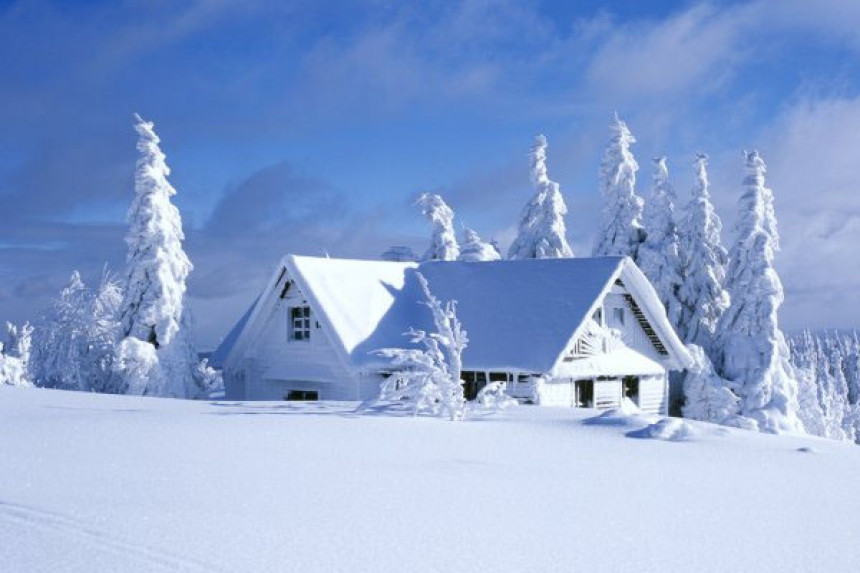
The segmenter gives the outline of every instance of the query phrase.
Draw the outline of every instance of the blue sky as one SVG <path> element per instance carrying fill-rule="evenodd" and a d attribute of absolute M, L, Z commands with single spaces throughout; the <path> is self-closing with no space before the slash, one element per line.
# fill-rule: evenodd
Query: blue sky
<path fill-rule="evenodd" d="M 636 137 L 640 193 L 649 194 L 651 157 L 665 153 L 681 199 L 691 187 L 693 153 L 709 152 L 714 196 L 730 243 L 743 149 L 757 147 L 768 161 L 784 245 L 778 263 L 788 295 L 781 318 L 787 329 L 856 326 L 860 321 L 860 270 L 855 249 L 860 240 L 860 198 L 856 166 L 860 136 L 860 3 L 829 0 L 754 0 L 730 2 L 326 2 L 129 0 L 124 2 L 0 2 L 0 320 L 34 319 L 76 268 L 92 281 L 108 266 L 122 272 L 124 214 L 132 193 L 135 139 L 131 124 L 134 111 L 155 122 L 170 164 L 195 268 L 190 287 L 202 347 L 213 346 L 253 297 L 280 256 L 288 252 L 374 257 L 394 243 L 423 250 L 429 232 L 410 202 L 425 189 L 443 193 L 461 221 L 506 244 L 520 210 L 530 194 L 526 153 L 535 133 L 548 135 L 550 176 L 560 182 L 569 207 L 568 234 L 577 254 L 588 254 L 599 211 L 597 168 L 613 110 L 624 116 Z"/>

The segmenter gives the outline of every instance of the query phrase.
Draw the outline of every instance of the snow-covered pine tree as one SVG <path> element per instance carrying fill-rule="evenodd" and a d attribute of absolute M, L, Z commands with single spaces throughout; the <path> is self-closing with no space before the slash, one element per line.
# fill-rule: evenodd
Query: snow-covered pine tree
<path fill-rule="evenodd" d="M 855 330 L 850 337 L 846 337 L 848 341 L 848 348 L 846 353 L 845 370 L 846 382 L 848 386 L 849 398 L 849 402 L 853 405 L 860 403 L 860 338 Z"/>
<path fill-rule="evenodd" d="M 798 401 L 799 409 L 798 414 L 807 433 L 823 437 L 828 437 L 828 430 L 818 385 L 816 379 L 817 365 L 816 342 L 809 330 L 804 330 L 798 338 L 788 339 L 792 362 L 798 383 Z"/>
<path fill-rule="evenodd" d="M 43 316 L 34 337 L 32 374 L 35 382 L 39 386 L 69 390 L 88 390 L 87 377 L 81 368 L 87 348 L 86 332 L 90 302 L 90 294 L 77 271 L 73 271 L 67 286 L 62 289 L 58 298 L 52 302 Z"/>
<path fill-rule="evenodd" d="M 119 380 L 114 374 L 115 351 L 120 339 L 121 329 L 118 314 L 123 295 L 120 285 L 112 274 L 105 272 L 98 288 L 91 298 L 87 332 L 88 346 L 87 361 L 90 381 L 89 386 L 92 391 L 103 393 L 123 393 L 122 389 L 116 386 Z"/>
<path fill-rule="evenodd" d="M 678 330 L 684 317 L 683 308 L 678 298 L 678 292 L 683 281 L 675 214 L 675 194 L 669 180 L 666 156 L 654 159 L 655 166 L 651 196 L 645 206 L 643 220 L 646 237 L 639 250 L 639 266 L 652 283 L 666 310 L 670 323 Z"/>
<path fill-rule="evenodd" d="M 139 135 L 137 148 L 140 153 L 135 176 L 135 196 L 128 215 L 129 229 L 126 238 L 128 247 L 127 274 L 120 314 L 123 336 L 148 343 L 156 350 L 158 369 L 153 365 L 153 358 L 134 343 L 125 344 L 120 372 L 134 372 L 133 382 L 126 385 L 135 393 L 179 397 L 194 397 L 201 391 L 195 377 L 197 366 L 196 353 L 189 329 L 189 311 L 186 304 L 186 280 L 193 267 L 182 247 L 184 237 L 179 210 L 170 201 L 176 191 L 167 179 L 170 172 L 152 123 L 137 116 L 135 128 Z M 143 386 L 138 373 L 161 370 L 161 376 L 152 376 L 152 386 Z M 144 360 L 144 364 L 134 365 L 137 358 Z"/>
<path fill-rule="evenodd" d="M 814 342 L 814 378 L 816 383 L 819 401 L 824 417 L 824 436 L 833 439 L 842 440 L 846 438 L 842 429 L 845 413 L 837 388 L 837 383 L 834 379 L 832 367 L 826 342 L 816 335 Z"/>
<path fill-rule="evenodd" d="M 468 228 L 464 228 L 461 241 L 460 253 L 457 260 L 469 262 L 490 261 L 500 260 L 501 256 L 492 243 L 484 242 L 475 230 Z"/>
<path fill-rule="evenodd" d="M 530 177 L 535 193 L 523 210 L 520 220 L 518 234 L 508 252 L 508 259 L 549 258 L 567 258 L 574 256 L 566 238 L 566 228 L 564 218 L 568 211 L 558 184 L 548 178 L 546 162 L 548 142 L 545 136 L 537 135 L 529 155 Z"/>
<path fill-rule="evenodd" d="M 718 321 L 729 305 L 730 297 L 724 287 L 728 254 L 721 241 L 722 223 L 711 202 L 707 169 L 707 156 L 700 153 L 695 158 L 696 181 L 690 202 L 686 206 L 679 224 L 679 250 L 684 278 L 678 291 L 678 297 L 684 313 L 678 324 L 678 334 L 686 342 L 700 345 L 712 361 L 717 361 L 717 353 L 714 347 L 714 336 Z"/>
<path fill-rule="evenodd" d="M 854 425 L 849 419 L 850 408 L 848 387 L 844 369 L 844 357 L 838 334 L 833 333 L 824 337 L 824 342 L 830 368 L 830 378 L 832 382 L 832 392 L 834 404 L 834 421 L 842 432 L 844 440 L 855 441 L 855 430 Z"/>
<path fill-rule="evenodd" d="M 739 201 L 739 215 L 735 226 L 736 238 L 731 250 L 727 279 L 727 287 L 732 303 L 720 320 L 717 333 L 720 352 L 719 373 L 736 384 L 741 398 L 741 414 L 755 420 L 763 432 L 804 432 L 798 413 L 798 386 L 783 333 L 779 328 L 777 314 L 784 297 L 782 285 L 773 265 L 774 256 L 779 247 L 772 191 L 765 186 L 766 165 L 757 151 L 746 153 L 746 173 L 743 192 Z"/>
<path fill-rule="evenodd" d="M 457 242 L 453 224 L 454 212 L 438 194 L 423 193 L 416 202 L 422 213 L 430 222 L 432 226 L 431 244 L 422 260 L 437 260 L 450 261 L 457 260 L 460 250 Z"/>
<path fill-rule="evenodd" d="M 629 256 L 638 262 L 639 245 L 646 239 L 642 221 L 644 200 L 635 191 L 636 175 L 638 165 L 629 147 L 636 141 L 626 125 L 616 114 L 610 125 L 611 137 L 604 154 L 600 169 L 600 178 L 601 190 L 604 201 L 601 225 L 593 251 L 593 256 Z"/>
<path fill-rule="evenodd" d="M 30 372 L 31 362 L 31 349 L 33 328 L 28 322 L 19 327 L 7 322 L 7 343 L 0 342 L 0 386 L 10 386 L 27 387 L 32 386 L 32 380 Z"/>
<path fill-rule="evenodd" d="M 429 308 L 432 314 L 435 328 L 434 332 L 410 329 L 406 334 L 413 343 L 422 347 L 411 349 L 393 348 L 379 349 L 376 353 L 391 360 L 394 373 L 381 386 L 380 399 L 407 402 L 416 414 L 425 410 L 435 415 L 447 416 L 452 420 L 463 419 L 466 404 L 461 376 L 462 362 L 462 353 L 468 344 L 467 332 L 463 329 L 456 313 L 456 301 L 449 301 L 443 305 L 432 293 L 425 277 L 419 271 L 416 275 L 426 300 L 421 302 Z"/>

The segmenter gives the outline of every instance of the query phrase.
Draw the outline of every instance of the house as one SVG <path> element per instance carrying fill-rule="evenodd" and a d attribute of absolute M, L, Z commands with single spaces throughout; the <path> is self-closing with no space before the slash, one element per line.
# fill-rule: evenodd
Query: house
<path fill-rule="evenodd" d="M 553 406 L 606 408 L 618 406 L 625 395 L 635 401 L 644 412 L 666 413 L 669 371 L 686 368 L 691 358 L 670 325 L 653 287 L 630 258 L 613 257 L 472 262 L 400 262 L 334 259 L 290 255 L 283 258 L 265 289 L 215 352 L 211 362 L 223 369 L 227 399 L 244 400 L 364 400 L 378 395 L 380 384 L 389 373 L 390 364 L 373 351 L 388 347 L 408 347 L 407 328 L 432 329 L 432 317 L 416 278 L 418 271 L 427 278 L 432 292 L 441 300 L 457 300 L 457 312 L 471 340 L 463 355 L 463 380 L 467 398 L 473 398 L 488 381 L 505 381 L 508 393 L 524 401 Z"/>

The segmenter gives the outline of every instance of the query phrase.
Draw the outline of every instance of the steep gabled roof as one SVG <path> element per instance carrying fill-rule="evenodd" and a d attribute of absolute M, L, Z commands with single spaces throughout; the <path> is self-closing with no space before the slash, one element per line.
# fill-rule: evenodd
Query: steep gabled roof
<path fill-rule="evenodd" d="M 649 283 L 629 259 L 614 257 L 473 262 L 396 262 L 332 259 L 290 255 L 284 258 L 281 265 L 307 298 L 319 320 L 325 327 L 345 364 L 361 368 L 381 365 L 380 359 L 372 352 L 381 348 L 409 346 L 408 339 L 402 335 L 409 328 L 432 330 L 432 318 L 429 310 L 421 303 L 424 299 L 415 274 L 420 271 L 427 279 L 432 292 L 441 300 L 457 300 L 458 315 L 469 334 L 470 343 L 463 356 L 464 364 L 471 369 L 506 369 L 533 372 L 549 372 L 559 364 L 565 351 L 617 279 L 621 278 L 639 303 L 673 359 L 682 367 L 687 361 L 686 350 L 669 325 L 658 299 Z M 273 281 L 261 297 L 276 296 L 277 281 Z"/>

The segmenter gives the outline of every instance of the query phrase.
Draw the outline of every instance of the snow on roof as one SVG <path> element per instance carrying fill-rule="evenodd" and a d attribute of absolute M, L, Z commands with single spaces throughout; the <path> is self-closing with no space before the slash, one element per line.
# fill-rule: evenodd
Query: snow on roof
<path fill-rule="evenodd" d="M 380 359 L 371 353 L 379 348 L 408 346 L 408 339 L 402 335 L 409 328 L 432 329 L 430 310 L 419 303 L 424 299 L 415 275 L 418 270 L 427 278 L 432 292 L 441 300 L 457 300 L 458 315 L 469 334 L 470 343 L 463 356 L 465 369 L 507 369 L 531 372 L 547 372 L 553 367 L 578 327 L 590 313 L 592 307 L 617 274 L 625 259 L 616 257 L 470 262 L 433 261 L 420 264 L 288 256 L 285 261 L 293 276 L 342 348 L 348 361 L 355 366 L 378 364 Z"/>

